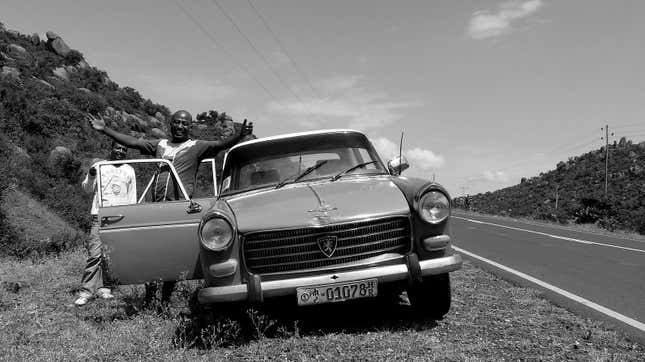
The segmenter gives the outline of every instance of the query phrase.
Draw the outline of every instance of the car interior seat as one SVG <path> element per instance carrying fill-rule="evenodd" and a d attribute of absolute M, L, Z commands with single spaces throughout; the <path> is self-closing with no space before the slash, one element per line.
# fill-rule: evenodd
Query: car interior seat
<path fill-rule="evenodd" d="M 251 185 L 260 185 L 264 184 L 277 183 L 280 179 L 278 171 L 274 169 L 264 170 L 256 171 L 251 174 Z"/>
<path fill-rule="evenodd" d="M 325 164 L 315 170 L 317 175 L 330 175 L 338 173 L 344 170 L 346 165 L 344 161 L 340 159 L 330 159 L 326 160 L 319 160 L 315 163 L 318 165 L 324 161 L 328 161 Z"/>

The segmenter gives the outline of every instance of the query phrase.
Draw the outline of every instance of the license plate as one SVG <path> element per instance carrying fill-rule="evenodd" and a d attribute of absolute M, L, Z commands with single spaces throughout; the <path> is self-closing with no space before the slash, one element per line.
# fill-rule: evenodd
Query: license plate
<path fill-rule="evenodd" d="M 338 302 L 361 298 L 373 297 L 377 296 L 378 283 L 377 279 L 370 279 L 353 282 L 341 283 L 296 288 L 298 305 L 302 306 L 307 305 L 314 305 L 326 303 Z"/>

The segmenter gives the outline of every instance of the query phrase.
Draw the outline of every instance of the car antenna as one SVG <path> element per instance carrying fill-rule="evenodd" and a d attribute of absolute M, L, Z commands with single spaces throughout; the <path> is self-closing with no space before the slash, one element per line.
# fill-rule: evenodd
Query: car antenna
<path fill-rule="evenodd" d="M 403 163 L 402 162 L 402 152 L 403 142 L 404 132 L 402 131 L 401 135 L 399 151 L 399 164 Z M 401 171 L 400 170 L 399 175 L 401 174 Z"/>

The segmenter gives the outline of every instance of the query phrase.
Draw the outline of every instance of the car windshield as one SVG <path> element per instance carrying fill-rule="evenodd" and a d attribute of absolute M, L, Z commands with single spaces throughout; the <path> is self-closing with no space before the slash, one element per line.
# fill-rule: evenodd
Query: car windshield
<path fill-rule="evenodd" d="M 373 162 L 350 171 L 347 175 L 370 174 L 381 174 L 387 173 L 371 144 L 364 135 L 354 132 L 340 132 L 338 133 L 304 135 L 249 144 L 233 149 L 227 156 L 226 164 L 223 171 L 222 193 L 232 193 L 266 187 L 274 187 L 281 182 L 288 184 L 290 179 L 295 179 L 299 182 L 323 179 L 330 179 L 342 172 L 362 163 Z M 310 167 L 315 167 L 313 171 L 298 179 L 301 174 Z"/>

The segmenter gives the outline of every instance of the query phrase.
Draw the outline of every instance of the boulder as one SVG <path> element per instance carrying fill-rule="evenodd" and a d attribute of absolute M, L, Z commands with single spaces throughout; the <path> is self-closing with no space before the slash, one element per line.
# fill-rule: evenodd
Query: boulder
<path fill-rule="evenodd" d="M 1 22 L 0 23 L 0 31 L 5 31 L 6 29 L 5 25 Z"/>
<path fill-rule="evenodd" d="M 162 123 L 166 121 L 165 116 L 160 112 L 156 112 L 154 116 L 156 118 L 161 122 L 162 122 Z"/>
<path fill-rule="evenodd" d="M 85 69 L 89 68 L 89 64 L 83 59 L 79 61 L 77 65 L 77 69 Z"/>
<path fill-rule="evenodd" d="M 8 66 L 3 66 L 2 68 L 2 72 L 0 73 L 3 77 L 7 76 L 10 77 L 19 78 L 20 76 L 20 72 L 17 68 Z"/>
<path fill-rule="evenodd" d="M 7 51 L 10 57 L 17 59 L 24 60 L 32 60 L 31 55 L 27 50 L 20 46 L 16 44 L 9 44 L 7 47 Z"/>
<path fill-rule="evenodd" d="M 53 51 L 59 55 L 65 57 L 71 50 L 71 49 L 58 34 L 53 32 L 49 31 L 46 33 L 47 39 L 47 46 Z"/>
<path fill-rule="evenodd" d="M 150 126 L 155 127 L 161 127 L 162 125 L 161 121 L 160 121 L 156 118 L 152 116 L 148 116 L 147 118 L 150 125 Z"/>
<path fill-rule="evenodd" d="M 70 179 L 75 179 L 78 175 L 81 164 L 80 160 L 76 159 L 69 148 L 62 146 L 58 146 L 53 149 L 50 152 L 47 163 L 47 167 L 50 175 L 60 177 L 66 177 Z"/>
<path fill-rule="evenodd" d="M 80 87 L 82 88 L 77 88 L 78 90 L 83 92 L 86 93 L 91 93 L 91 90 L 87 89 L 88 88 Z"/>
<path fill-rule="evenodd" d="M 45 80 L 50 83 L 54 85 L 59 84 L 62 82 L 61 79 L 55 76 L 47 76 Z"/>
<path fill-rule="evenodd" d="M 10 58 L 6 53 L 2 52 L 0 52 L 0 60 L 14 60 Z"/>
<path fill-rule="evenodd" d="M 10 29 L 4 30 L 7 31 L 5 32 L 11 35 L 16 38 L 21 36 L 21 35 L 18 31 Z"/>
<path fill-rule="evenodd" d="M 54 40 L 61 37 L 59 35 L 51 31 L 47 31 L 46 34 L 46 36 L 49 42 L 49 40 Z"/>
<path fill-rule="evenodd" d="M 50 89 L 55 89 L 55 86 L 54 86 L 46 81 L 42 79 L 36 78 L 34 78 L 35 81 L 40 84 Z"/>
<path fill-rule="evenodd" d="M 63 67 L 58 67 L 52 70 L 53 74 L 63 80 L 68 81 L 70 80 L 70 75 L 67 70 Z"/>
<path fill-rule="evenodd" d="M 76 73 L 77 71 L 77 69 L 73 66 L 69 65 L 71 66 L 66 66 L 65 68 L 69 74 Z"/>
<path fill-rule="evenodd" d="M 30 36 L 30 40 L 33 45 L 37 46 L 39 45 L 41 41 L 40 37 L 37 33 L 34 33 Z"/>
<path fill-rule="evenodd" d="M 167 135 L 161 129 L 157 128 L 152 128 L 150 132 L 151 132 L 151 134 L 154 138 L 161 139 L 167 138 Z"/>

